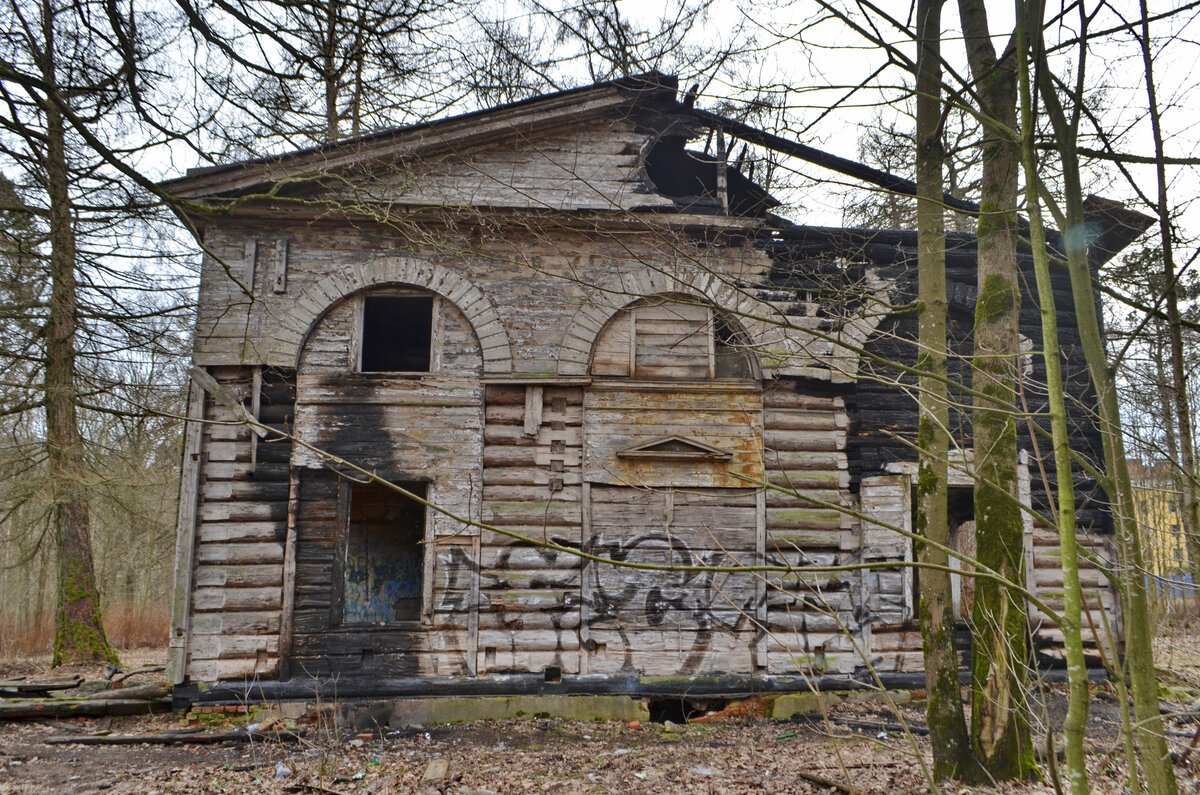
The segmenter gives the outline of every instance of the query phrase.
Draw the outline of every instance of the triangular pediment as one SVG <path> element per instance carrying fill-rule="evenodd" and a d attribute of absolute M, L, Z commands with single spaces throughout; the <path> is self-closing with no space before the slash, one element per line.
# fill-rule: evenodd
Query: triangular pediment
<path fill-rule="evenodd" d="M 730 452 L 691 438 L 675 435 L 656 438 L 618 451 L 615 454 L 620 458 L 638 458 L 664 460 L 699 460 L 722 461 L 731 459 L 733 454 Z"/>
<path fill-rule="evenodd" d="M 409 126 L 399 127 L 326 145 L 219 166 L 192 169 L 183 177 L 162 184 L 173 195 L 194 200 L 214 199 L 264 191 L 283 181 L 290 186 L 312 180 L 318 184 L 328 176 L 331 187 L 341 179 L 356 183 L 362 175 L 377 176 L 380 171 L 427 161 L 431 164 L 409 172 L 408 177 L 445 177 L 437 165 L 477 167 L 476 156 L 483 156 L 482 185 L 495 178 L 521 186 L 519 179 L 542 176 L 563 182 L 563 176 L 555 166 L 572 167 L 579 182 L 598 175 L 586 173 L 596 155 L 615 158 L 626 152 L 630 141 L 604 140 L 603 132 L 619 121 L 618 127 L 632 131 L 634 108 L 674 107 L 676 79 L 655 72 L 531 98 L 511 104 Z M 530 152 L 538 170 L 531 174 L 503 174 L 505 164 L 511 169 L 514 162 L 491 162 L 486 153 L 498 148 L 510 153 Z M 601 131 L 600 140 L 591 140 L 589 148 L 570 147 L 571 161 L 552 147 L 565 136 L 571 137 L 581 131 Z M 615 142 L 618 148 L 610 153 L 608 145 Z M 648 133 L 638 135 L 640 147 Z"/>

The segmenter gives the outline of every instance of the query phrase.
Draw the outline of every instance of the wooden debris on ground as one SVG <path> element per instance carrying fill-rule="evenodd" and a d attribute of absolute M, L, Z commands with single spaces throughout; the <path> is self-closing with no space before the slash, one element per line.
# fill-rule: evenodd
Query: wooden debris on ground
<path fill-rule="evenodd" d="M 152 734 L 57 735 L 46 738 L 44 742 L 51 745 L 130 745 L 145 744 L 168 745 L 188 745 L 211 744 L 231 742 L 294 741 L 301 739 L 302 735 L 295 732 L 279 731 L 256 732 L 241 729 L 229 732 L 213 733 L 200 733 L 195 729 L 190 728 Z"/>
<path fill-rule="evenodd" d="M 132 672 L 114 681 L 101 680 L 89 681 L 78 675 L 35 680 L 22 677 L 0 680 L 0 720 L 40 720 L 65 717 L 97 717 L 165 712 L 171 710 L 171 687 L 164 683 L 153 683 L 122 687 L 124 681 L 134 674 L 153 673 L 153 669 Z"/>
<path fill-rule="evenodd" d="M 83 677 L 77 676 L 57 677 L 48 679 L 30 680 L 22 676 L 0 680 L 0 698 L 18 698 L 48 694 L 53 691 L 71 689 L 81 686 L 84 681 Z"/>
<path fill-rule="evenodd" d="M 61 717 L 99 717 L 120 715 L 151 714 L 171 711 L 172 702 L 168 696 L 163 698 L 111 699 L 36 699 L 0 701 L 0 721 L 9 720 L 43 719 Z"/>

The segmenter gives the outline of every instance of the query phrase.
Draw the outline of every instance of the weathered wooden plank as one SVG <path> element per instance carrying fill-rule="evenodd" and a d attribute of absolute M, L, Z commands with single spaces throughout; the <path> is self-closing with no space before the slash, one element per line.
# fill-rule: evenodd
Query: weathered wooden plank
<path fill-rule="evenodd" d="M 205 659 L 256 659 L 262 657 L 278 658 L 278 635 L 235 635 L 223 634 L 206 636 L 201 639 L 193 658 L 194 661 Z"/>
<path fill-rule="evenodd" d="M 637 633 L 633 635 L 610 629 L 592 629 L 592 638 L 596 650 L 589 653 L 589 667 L 592 674 L 618 674 L 632 671 L 649 676 L 670 676 L 716 672 L 731 673 L 749 673 L 752 669 L 753 633 L 715 634 L 698 640 L 692 633 Z"/>
<path fill-rule="evenodd" d="M 286 519 L 282 519 L 278 521 L 214 522 L 201 522 L 197 535 L 201 544 L 215 544 L 282 540 L 286 533 Z"/>
<path fill-rule="evenodd" d="M 224 543 L 202 544 L 197 549 L 196 559 L 199 564 L 248 564 L 271 563 L 283 564 L 283 542 L 259 542 L 257 543 Z"/>
<path fill-rule="evenodd" d="M 577 651 L 579 647 L 578 635 L 572 628 L 559 628 L 542 629 L 526 628 L 519 631 L 502 629 L 479 629 L 479 643 L 481 648 L 493 648 L 497 650 L 508 650 L 517 652 L 564 651 Z"/>
<path fill-rule="evenodd" d="M 830 397 L 808 394 L 775 386 L 763 389 L 764 406 L 776 409 L 791 409 L 821 413 L 828 412 L 845 413 L 844 402 L 841 397 Z"/>
<path fill-rule="evenodd" d="M 195 635 L 277 635 L 280 628 L 280 614 L 275 611 L 248 611 L 221 613 L 200 613 L 193 616 L 191 632 Z"/>
<path fill-rule="evenodd" d="M 579 651 L 515 651 L 488 647 L 484 649 L 480 656 L 483 661 L 480 667 L 480 673 L 510 673 L 540 672 L 551 667 L 559 668 L 562 673 L 576 673 L 579 669 Z"/>
<path fill-rule="evenodd" d="M 560 526 L 578 526 L 582 520 L 578 503 L 544 501 L 539 503 L 532 502 L 494 503 L 486 504 L 483 509 L 483 520 L 488 523 L 501 526 L 543 527 Z"/>
<path fill-rule="evenodd" d="M 581 498 L 581 488 L 578 476 L 571 478 L 573 482 L 551 491 L 549 489 L 549 479 L 566 473 L 551 473 L 547 482 L 540 485 L 494 485 L 485 483 L 482 496 L 484 502 L 516 502 L 527 501 L 544 502 L 551 499 L 566 502 L 578 502 Z"/>
<path fill-rule="evenodd" d="M 767 429 L 764 435 L 764 444 L 769 458 L 773 452 L 796 451 L 838 451 L 846 449 L 846 431 L 812 430 L 789 430 Z"/>
<path fill-rule="evenodd" d="M 193 609 L 197 611 L 233 611 L 246 610 L 250 611 L 277 610 L 281 607 L 282 600 L 281 587 L 246 588 L 218 587 L 198 587 L 193 590 Z"/>
<path fill-rule="evenodd" d="M 199 517 L 202 522 L 248 522 L 279 521 L 285 519 L 286 509 L 286 501 L 261 501 L 255 502 L 247 500 L 231 502 L 206 499 L 199 512 Z"/>
<path fill-rule="evenodd" d="M 286 503 L 288 496 L 287 482 L 263 482 L 257 481 L 205 481 L 201 487 L 201 496 L 205 501 L 219 502 L 256 503 L 260 501 L 266 503 Z"/>
<path fill-rule="evenodd" d="M 429 374 L 409 376 L 391 376 L 374 373 L 367 374 L 345 373 L 336 375 L 301 375 L 298 384 L 298 401 L 306 405 L 381 404 L 412 407 L 474 407 L 482 403 L 482 389 L 477 382 L 460 376 Z"/>
<path fill-rule="evenodd" d="M 774 460 L 766 460 L 767 471 L 766 482 L 785 490 L 828 489 L 844 489 L 849 487 L 850 475 L 846 468 L 844 459 L 838 462 L 838 466 L 832 466 L 827 469 L 800 470 L 780 471 L 774 468 Z"/>
<path fill-rule="evenodd" d="M 526 390 L 525 413 L 523 427 L 523 434 L 527 436 L 536 436 L 539 427 L 542 423 L 543 401 L 543 388 L 538 385 L 530 385 Z"/>
<path fill-rule="evenodd" d="M 521 535 L 521 539 L 487 530 L 480 532 L 481 542 L 484 546 L 500 547 L 527 546 L 530 542 L 550 541 L 576 548 L 580 546 L 582 542 L 580 525 L 571 525 L 551 527 L 535 526 L 513 526 L 505 528 Z"/>
<path fill-rule="evenodd" d="M 484 469 L 482 478 L 485 488 L 492 486 L 518 487 L 524 486 L 544 488 L 550 485 L 552 481 L 561 479 L 564 486 L 578 486 L 582 481 L 581 473 L 577 470 L 573 471 L 553 472 L 548 467 L 532 466 L 490 466 Z M 536 490 L 528 491 L 519 498 L 510 501 L 522 501 L 533 500 L 544 502 L 549 495 Z M 571 500 L 564 492 L 562 500 Z M 555 492 L 555 498 L 561 496 Z"/>
<path fill-rule="evenodd" d="M 485 407 L 485 418 L 487 424 L 501 426 L 512 425 L 524 427 L 525 412 L 523 404 L 519 406 L 490 404 Z M 542 419 L 542 424 L 561 422 L 568 425 L 579 425 L 582 420 L 582 409 L 578 406 L 568 405 L 561 411 L 554 408 L 554 400 L 544 399 Z M 550 407 L 545 406 L 549 403 Z"/>
<path fill-rule="evenodd" d="M 480 630 L 503 630 L 513 632 L 520 632 L 524 630 L 576 630 L 579 626 L 579 613 L 574 610 L 541 614 L 540 613 L 525 611 L 515 613 L 493 612 L 480 612 Z"/>
<path fill-rule="evenodd" d="M 585 392 L 585 412 L 590 420 L 591 412 L 610 412 L 619 418 L 623 411 L 650 410 L 657 412 L 682 411 L 694 421 L 696 412 L 712 412 L 716 417 L 728 413 L 761 416 L 751 403 L 761 405 L 761 393 L 756 386 L 734 386 L 727 384 L 677 384 L 667 381 L 674 388 L 667 391 L 651 388 L 652 384 L 634 383 L 601 387 L 594 385 Z"/>
<path fill-rule="evenodd" d="M 483 463 L 485 467 L 532 467 L 537 466 L 538 448 L 534 447 L 515 447 L 490 445 L 483 448 Z"/>
<path fill-rule="evenodd" d="M 809 470 L 815 470 L 827 472 L 845 468 L 847 462 L 843 453 L 834 451 L 770 451 L 765 454 L 765 462 L 767 467 L 773 470 L 787 472 Z"/>
<path fill-rule="evenodd" d="M 845 428 L 845 424 L 841 421 L 845 414 L 833 410 L 823 411 L 773 408 L 769 405 L 769 392 L 764 392 L 764 426 L 769 433 L 774 432 L 780 433 L 798 431 L 821 432 L 831 432 Z"/>
<path fill-rule="evenodd" d="M 199 493 L 201 480 L 203 441 L 203 426 L 198 420 L 203 420 L 206 400 L 203 388 L 194 380 L 190 384 L 188 414 L 191 419 L 186 425 L 176 530 L 176 549 L 174 573 L 174 586 L 171 603 L 171 626 L 168 655 L 167 678 L 173 684 L 181 683 L 186 675 L 187 646 L 190 627 L 192 579 L 196 555 L 196 517 L 203 498 Z"/>
<path fill-rule="evenodd" d="M 805 552 L 828 549 L 856 550 L 860 542 L 853 533 L 833 532 L 822 530 L 808 531 L 804 530 L 796 531 L 781 530 L 768 528 L 767 549 L 775 551 L 801 550 Z"/>
<path fill-rule="evenodd" d="M 224 659 L 200 658 L 190 660 L 188 669 L 191 677 L 197 681 L 206 682 L 273 677 L 277 674 L 279 658 L 268 655 L 264 658 Z"/>
<path fill-rule="evenodd" d="M 767 490 L 765 495 L 767 508 L 822 507 L 821 503 L 843 506 L 847 501 L 843 492 L 837 490 L 813 488 L 805 489 L 796 489 L 794 493 L 788 493 L 772 490 Z"/>
<path fill-rule="evenodd" d="M 525 399 L 525 385 L 506 385 L 488 384 L 485 388 L 485 401 L 487 405 L 524 405 Z"/>
<path fill-rule="evenodd" d="M 296 468 L 290 468 L 288 484 L 288 498 L 286 510 L 286 533 L 284 547 L 284 556 L 281 574 L 281 586 L 282 590 L 280 615 L 281 629 L 279 640 L 282 673 L 286 676 L 291 672 L 288 668 L 295 631 L 295 621 L 297 577 L 297 546 L 298 540 L 297 521 L 300 508 L 299 492 L 301 481 L 301 472 Z"/>
<path fill-rule="evenodd" d="M 255 565 L 228 565 L 222 566 L 202 565 L 197 567 L 194 579 L 195 587 L 268 587 L 281 586 L 283 582 L 281 566 L 269 564 L 257 564 Z"/>
<path fill-rule="evenodd" d="M 581 565 L 581 557 L 572 554 L 530 545 L 516 545 L 502 546 L 482 545 L 480 551 L 480 567 L 485 573 L 491 570 L 570 569 L 578 569 Z"/>
<path fill-rule="evenodd" d="M 632 505 L 593 503 L 593 522 L 595 526 L 616 527 L 651 527 L 664 528 L 675 534 L 740 531 L 753 527 L 754 519 L 753 506 L 726 506 L 722 505 L 700 506 L 677 505 L 670 508 L 664 508 L 654 513 L 648 513 L 647 506 L 636 504 Z"/>
<path fill-rule="evenodd" d="M 631 351 L 633 347 L 631 335 L 632 329 L 631 312 L 621 312 L 615 316 L 601 332 L 594 345 L 591 372 L 596 375 L 607 376 L 632 376 L 631 361 Z"/>
<path fill-rule="evenodd" d="M 851 517 L 834 509 L 796 507 L 798 508 L 767 508 L 768 529 L 772 531 L 801 530 L 833 530 L 851 526 Z"/>
<path fill-rule="evenodd" d="M 206 445 L 205 452 L 207 460 L 211 462 L 249 462 L 251 457 L 249 437 L 245 441 L 223 442 L 213 441 Z"/>
<path fill-rule="evenodd" d="M 487 594 L 488 605 L 481 609 L 481 616 L 484 612 L 517 613 L 529 611 L 535 612 L 564 611 L 569 610 L 578 605 L 578 589 L 569 589 L 564 591 L 534 590 L 527 591 L 509 590 L 491 592 Z"/>
<path fill-rule="evenodd" d="M 752 609 L 755 602 L 755 583 L 752 575 L 723 572 L 696 574 L 682 572 L 638 570 L 599 564 L 591 574 L 596 584 L 594 593 L 603 594 L 605 599 L 616 603 L 643 606 L 648 610 L 665 614 L 677 610 L 685 612 L 715 610 L 719 611 Z M 726 559 L 722 561 L 711 561 L 712 565 L 728 565 L 732 562 Z M 752 565 L 754 556 L 751 552 L 746 557 L 746 565 Z"/>
<path fill-rule="evenodd" d="M 1039 567 L 1036 571 L 1036 584 L 1040 595 L 1043 589 L 1057 589 L 1061 591 L 1063 584 L 1063 573 L 1061 568 L 1043 568 Z M 1079 569 L 1079 577 L 1080 585 L 1085 588 L 1107 588 L 1109 582 L 1098 569 L 1081 567 Z"/>

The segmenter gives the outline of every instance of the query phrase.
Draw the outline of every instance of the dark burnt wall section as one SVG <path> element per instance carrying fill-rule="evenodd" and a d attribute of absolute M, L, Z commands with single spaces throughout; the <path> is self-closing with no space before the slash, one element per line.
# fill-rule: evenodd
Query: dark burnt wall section
<path fill-rule="evenodd" d="M 891 311 L 868 341 L 857 384 L 847 387 L 844 395 L 851 422 L 847 453 L 854 490 L 863 478 L 885 474 L 889 463 L 916 460 L 912 445 L 917 427 L 915 376 L 893 365 L 915 365 L 917 276 L 914 232 L 796 228 L 781 233 L 769 246 L 777 261 L 771 280 L 780 287 L 813 290 L 836 318 L 840 289 L 850 302 L 858 301 L 854 287 L 862 270 L 874 267 L 879 275 L 895 280 Z M 1068 421 L 1073 449 L 1094 461 L 1102 461 L 1102 444 L 1093 414 L 1095 396 L 1088 379 L 1074 311 L 1069 276 L 1064 267 L 1054 267 L 1052 274 L 1068 405 Z M 953 233 L 948 236 L 947 266 L 948 332 L 952 352 L 950 379 L 970 385 L 971 334 L 976 296 L 976 248 L 974 235 Z M 1056 490 L 1048 438 L 1033 436 L 1029 419 L 1018 423 L 1019 443 L 1029 454 L 1034 508 L 1048 516 L 1050 497 Z M 1108 533 L 1111 523 L 1106 497 L 1093 479 L 1076 466 L 1074 474 L 1079 529 Z M 1019 256 L 1022 299 L 1020 322 L 1023 349 L 1040 352 L 1042 337 L 1032 258 L 1025 252 Z M 1039 354 L 1023 358 L 1023 380 L 1018 398 L 1029 415 L 1038 416 L 1047 412 L 1044 362 Z M 953 436 L 968 446 L 971 435 L 969 410 L 952 411 Z M 970 406 L 970 396 L 960 391 L 950 397 L 961 406 Z"/>
<path fill-rule="evenodd" d="M 299 446 L 290 461 L 297 480 L 294 617 L 287 673 L 292 676 L 440 676 L 472 674 L 469 598 L 476 585 L 477 530 L 462 520 L 480 518 L 484 401 L 481 346 L 465 315 L 449 300 L 436 296 L 429 308 L 429 356 L 419 362 L 426 372 L 361 372 L 364 336 L 371 333 L 361 292 L 335 303 L 318 321 L 306 341 L 297 372 L 296 435 L 304 441 L 419 492 L 446 512 L 406 505 L 392 507 L 406 515 L 405 536 L 415 531 L 406 560 L 419 556 L 420 564 L 389 573 L 387 563 L 372 558 L 365 540 L 356 551 L 355 542 L 370 524 L 387 525 L 387 518 L 368 514 L 386 510 L 391 493 L 382 487 L 369 496 L 361 490 L 362 475 Z M 375 289 L 371 296 L 430 295 L 400 285 Z M 419 599 L 419 610 L 389 610 L 390 605 Z"/>

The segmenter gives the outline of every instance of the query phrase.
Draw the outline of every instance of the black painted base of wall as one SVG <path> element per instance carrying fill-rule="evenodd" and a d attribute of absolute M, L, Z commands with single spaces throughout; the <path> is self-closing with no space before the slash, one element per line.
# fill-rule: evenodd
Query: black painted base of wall
<path fill-rule="evenodd" d="M 924 673 L 887 673 L 872 677 L 853 677 L 780 675 L 724 675 L 689 677 L 651 677 L 596 675 L 563 675 L 557 682 L 540 675 L 520 674 L 477 677 L 370 679 L 345 678 L 331 679 L 294 678 L 288 681 L 268 681 L 222 682 L 215 685 L 177 685 L 173 694 L 175 709 L 187 709 L 193 704 L 238 704 L 309 700 L 336 702 L 359 699 L 453 696 L 582 695 L 624 695 L 638 698 L 697 697 L 743 698 L 757 695 L 821 691 L 840 692 L 877 689 L 880 685 L 889 690 L 925 689 Z M 1042 670 L 1041 676 L 1048 681 L 1066 681 L 1065 669 Z M 1108 677 L 1105 669 L 1088 669 L 1091 681 L 1102 681 Z M 969 683 L 970 671 L 962 671 L 963 683 Z"/>

